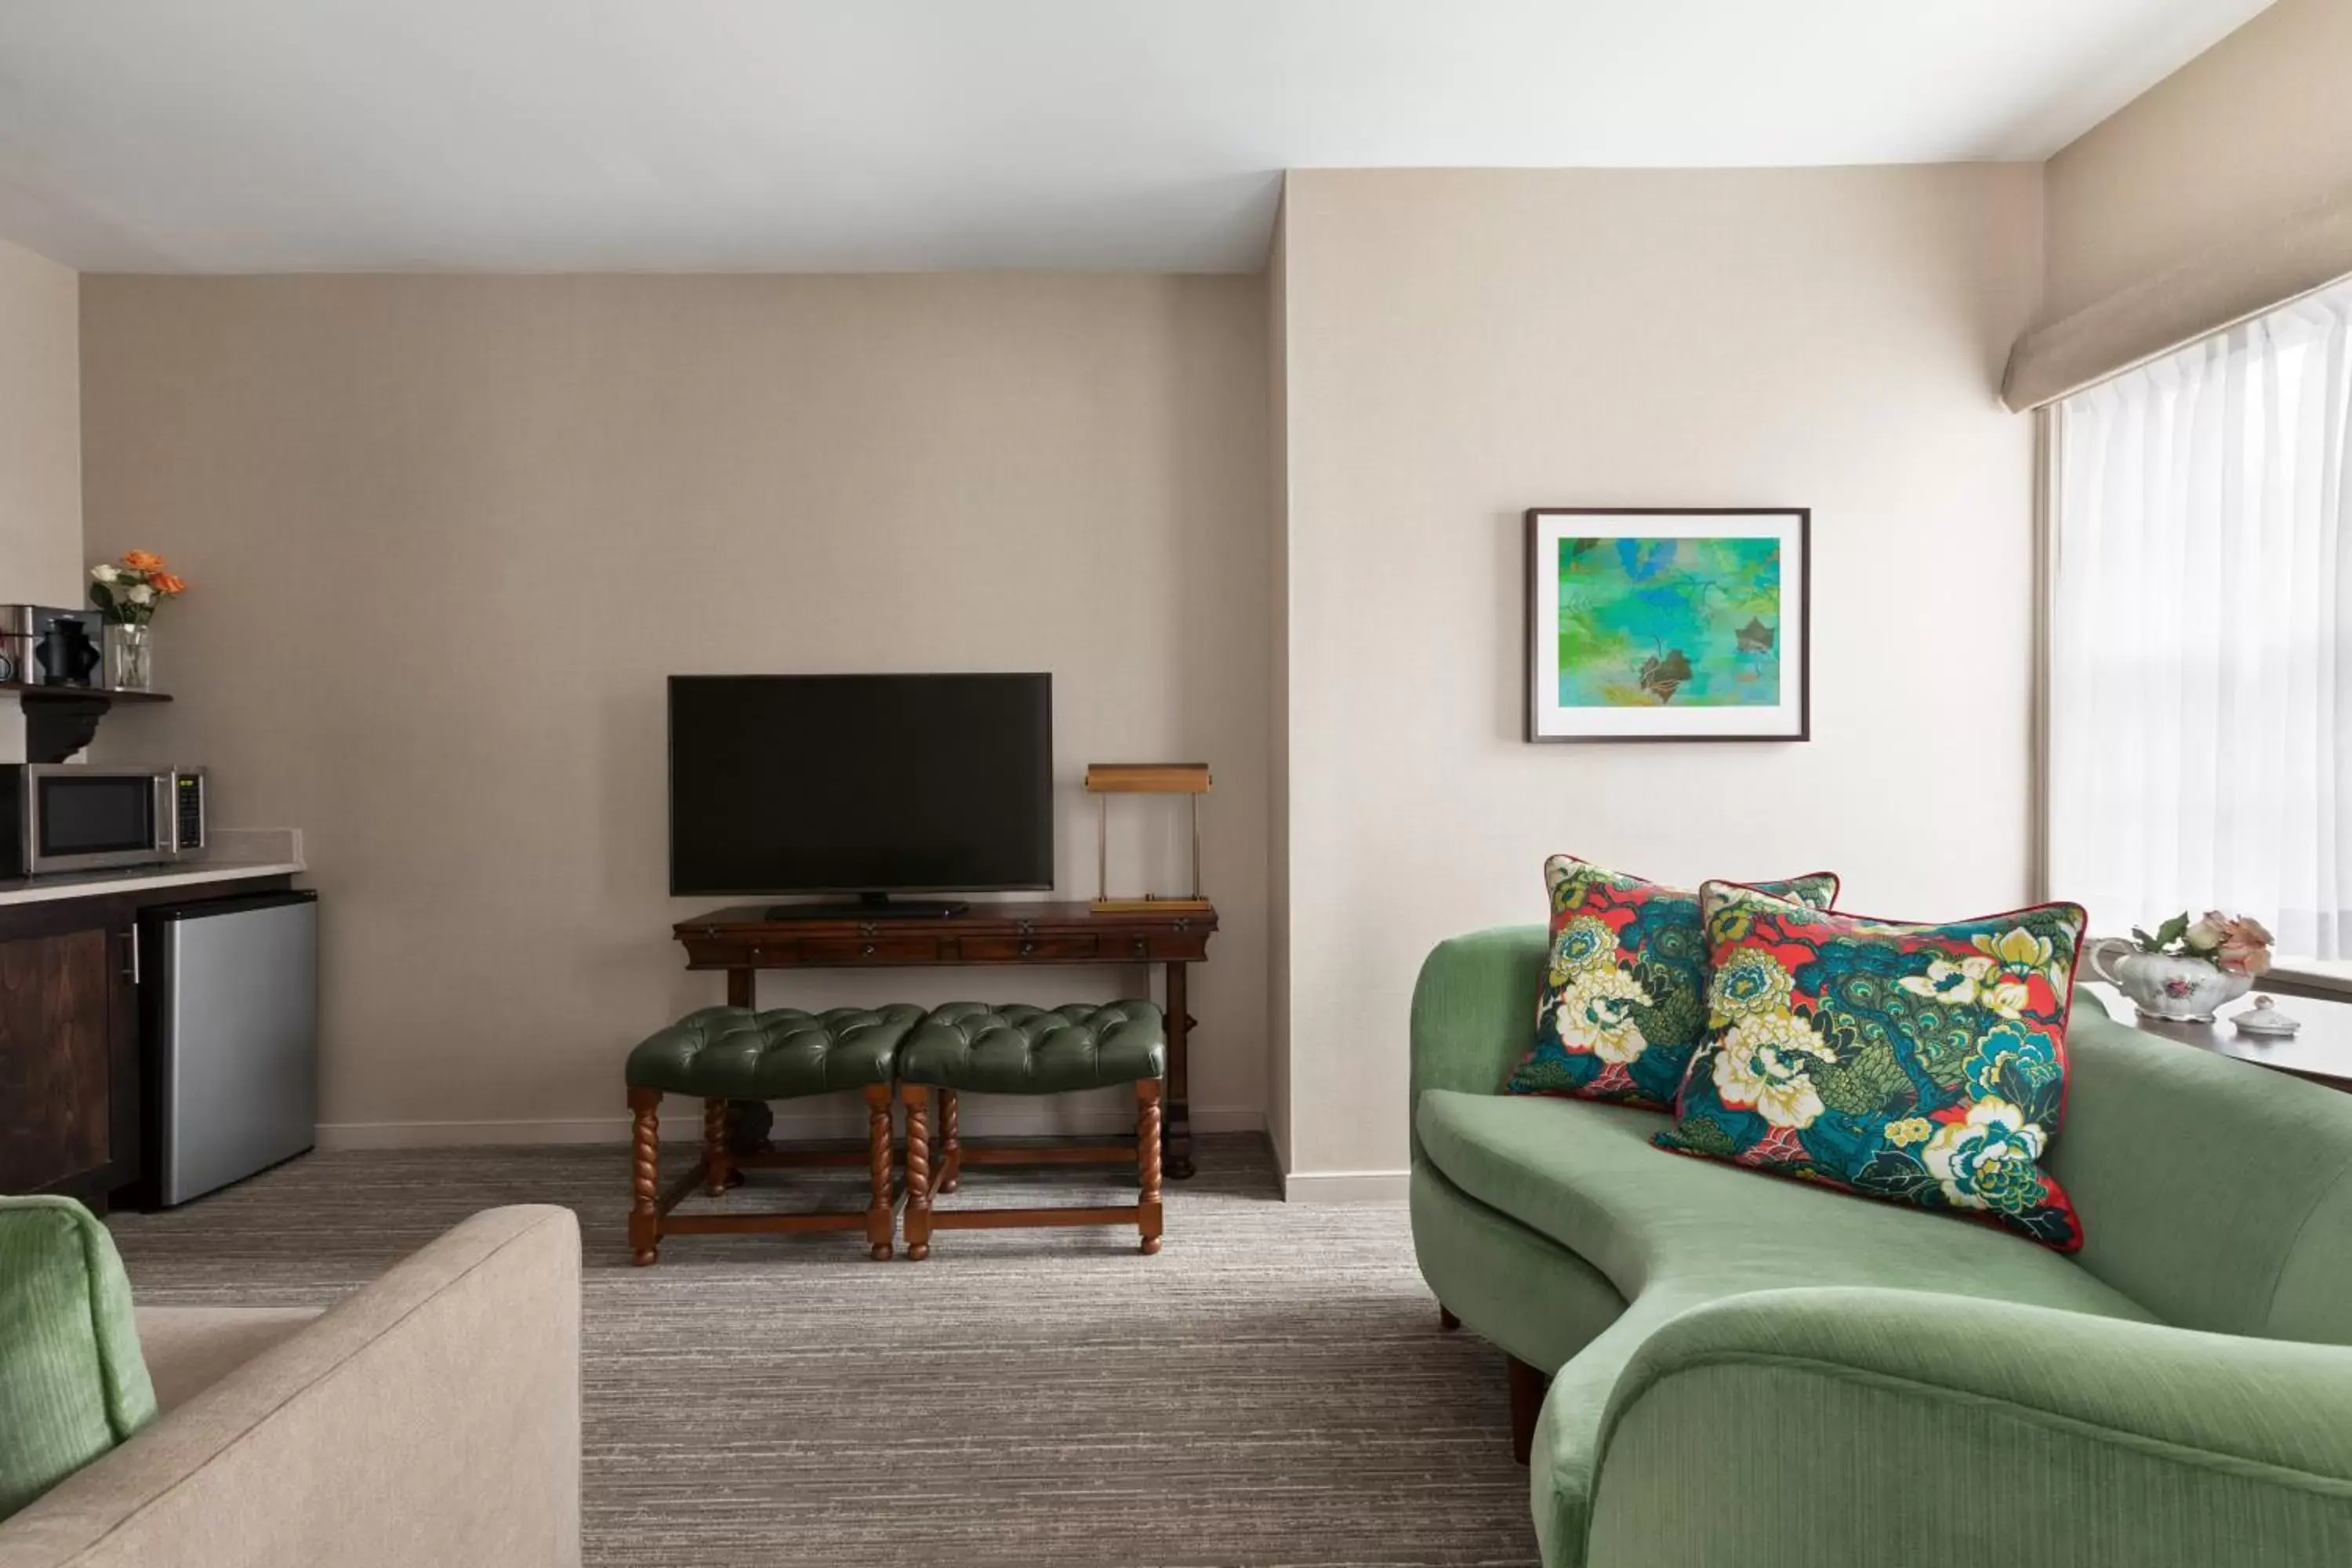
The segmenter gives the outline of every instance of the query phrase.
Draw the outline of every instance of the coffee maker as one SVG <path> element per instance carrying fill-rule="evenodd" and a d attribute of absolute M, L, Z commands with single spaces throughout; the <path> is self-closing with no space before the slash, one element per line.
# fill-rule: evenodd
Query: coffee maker
<path fill-rule="evenodd" d="M 101 684 L 103 617 L 96 609 L 74 609 L 28 605 L 0 605 L 0 682 L 90 689 Z"/>

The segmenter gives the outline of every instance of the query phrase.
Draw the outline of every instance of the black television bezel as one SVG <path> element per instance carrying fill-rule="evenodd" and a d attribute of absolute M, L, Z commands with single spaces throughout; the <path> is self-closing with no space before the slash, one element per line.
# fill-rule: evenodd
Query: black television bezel
<path fill-rule="evenodd" d="M 1058 848 L 1054 795 L 1054 679 L 1051 671 L 1013 670 L 1003 671 L 837 671 L 669 674 L 665 686 L 665 825 L 669 896 L 676 898 L 779 898 L 914 894 L 947 894 L 1053 891 L 1058 881 Z M 1032 679 L 1045 682 L 1046 722 L 1044 732 L 1044 802 L 1047 873 L 1045 881 L 988 884 L 771 887 L 680 888 L 675 845 L 676 806 L 675 689 L 682 682 L 874 679 L 917 680 L 965 679 Z"/>

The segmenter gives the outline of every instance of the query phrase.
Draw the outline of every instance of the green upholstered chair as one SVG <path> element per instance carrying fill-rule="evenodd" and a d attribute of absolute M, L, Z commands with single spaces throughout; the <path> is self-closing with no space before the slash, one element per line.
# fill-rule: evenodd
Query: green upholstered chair
<path fill-rule="evenodd" d="M 906 1235 L 910 1259 L 927 1258 L 932 1229 L 1131 1222 L 1139 1226 L 1142 1252 L 1158 1253 L 1162 1233 L 1160 1110 L 1167 1060 L 1161 1009 L 1146 1000 L 1099 1005 L 1076 1004 L 1051 1009 L 1019 1005 L 950 1004 L 934 1009 L 908 1037 L 898 1056 L 898 1079 L 908 1118 Z M 959 1135 L 959 1093 L 1050 1094 L 1132 1084 L 1139 1120 L 1135 1144 L 967 1145 Z M 1141 1194 L 1134 1206 L 933 1209 L 934 1194 L 957 1192 L 963 1164 L 1131 1159 L 1137 1163 Z M 935 1187 L 929 1145 L 929 1100 L 936 1092 L 940 1142 Z"/>
<path fill-rule="evenodd" d="M 837 1008 L 820 1013 L 721 1007 L 704 1008 L 649 1037 L 632 1051 L 625 1070 L 634 1122 L 633 1203 L 629 1225 L 633 1259 L 641 1266 L 655 1263 L 663 1235 L 863 1229 L 877 1261 L 891 1257 L 894 1211 L 891 1091 L 898 1047 L 924 1014 L 914 1005 L 895 1004 L 876 1009 Z M 739 1180 L 740 1167 L 859 1164 L 869 1167 L 869 1205 L 858 1212 L 673 1215 L 672 1209 L 698 1186 L 714 1196 Z M 867 1106 L 868 1140 L 865 1152 L 778 1149 L 753 1153 L 730 1151 L 726 1131 L 730 1100 L 779 1100 L 839 1092 L 858 1092 Z M 704 1102 L 703 1151 L 696 1167 L 665 1193 L 658 1184 L 658 1110 L 664 1093 L 696 1097 Z"/>
<path fill-rule="evenodd" d="M 2086 1245 L 2071 1258 L 1989 1226 L 1662 1152 L 1647 1142 L 1666 1119 L 1640 1109 L 1498 1092 L 1531 1043 L 1547 936 L 1533 927 L 1482 932 L 1442 943 L 1423 966 L 1411 1016 L 1412 1220 L 1418 1260 L 1449 1324 L 1466 1324 L 1507 1352 L 1546 1568 L 1754 1568 L 1875 1562 L 1934 1568 L 2001 1561 L 2107 1568 L 2352 1564 L 2352 1098 L 2124 1026 L 2079 993 L 2070 1030 L 2067 1110 L 2049 1162 L 2083 1217 Z"/>

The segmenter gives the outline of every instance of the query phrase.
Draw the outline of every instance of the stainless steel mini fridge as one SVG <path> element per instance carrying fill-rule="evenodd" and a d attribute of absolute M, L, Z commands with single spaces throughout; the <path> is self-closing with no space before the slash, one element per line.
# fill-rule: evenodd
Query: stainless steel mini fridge
<path fill-rule="evenodd" d="M 302 889 L 215 899 L 150 910 L 141 914 L 140 948 L 147 1197 L 157 1207 L 183 1204 L 312 1148 L 315 1139 L 318 1075 L 317 894 Z"/>

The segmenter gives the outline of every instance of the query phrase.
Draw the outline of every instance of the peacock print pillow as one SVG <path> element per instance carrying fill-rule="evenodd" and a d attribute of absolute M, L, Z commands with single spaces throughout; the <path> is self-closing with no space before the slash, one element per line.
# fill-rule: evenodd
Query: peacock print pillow
<path fill-rule="evenodd" d="M 1658 1146 L 2005 1225 L 2062 1252 L 2080 1247 L 2083 1231 L 2067 1195 L 2042 1164 L 2059 1129 L 2065 1079 L 2064 1033 L 2085 914 L 2065 902 L 1942 925 L 1891 923 L 1826 912 L 1755 888 L 1710 881 L 1701 891 L 1712 965 L 1708 1027 L 1681 1089 L 1673 1128 L 1653 1138 Z"/>
<path fill-rule="evenodd" d="M 1692 1054 L 1705 1031 L 1707 958 L 1699 894 L 1609 871 L 1571 857 L 1555 856 L 1544 867 L 1551 908 L 1549 963 L 1538 1008 L 1537 1044 L 1506 1085 L 1507 1093 L 1569 1096 L 1669 1110 Z M 1764 886 L 1806 904 L 1826 909 L 1833 901 L 1839 882 L 1834 874 L 1822 873 Z"/>

